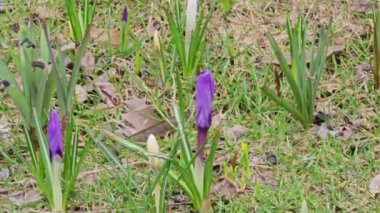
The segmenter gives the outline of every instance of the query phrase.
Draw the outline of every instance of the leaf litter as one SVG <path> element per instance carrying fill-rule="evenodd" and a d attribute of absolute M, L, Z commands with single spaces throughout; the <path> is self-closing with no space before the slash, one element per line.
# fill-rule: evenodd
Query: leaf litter
<path fill-rule="evenodd" d="M 227 128 L 225 132 L 225 138 L 231 140 L 235 141 L 237 140 L 245 134 L 247 134 L 249 130 L 250 129 L 246 127 L 241 125 L 234 125 L 234 126 Z"/>
<path fill-rule="evenodd" d="M 379 193 L 380 195 L 380 174 L 376 174 L 378 175 L 374 176 L 370 182 L 369 187 L 369 191 L 374 197 L 378 195 Z"/>
<path fill-rule="evenodd" d="M 113 46 L 111 47 L 117 47 L 121 42 L 121 38 L 120 31 L 116 29 L 105 29 L 92 27 L 90 31 L 90 36 L 94 41 L 105 44 L 109 43 Z"/>

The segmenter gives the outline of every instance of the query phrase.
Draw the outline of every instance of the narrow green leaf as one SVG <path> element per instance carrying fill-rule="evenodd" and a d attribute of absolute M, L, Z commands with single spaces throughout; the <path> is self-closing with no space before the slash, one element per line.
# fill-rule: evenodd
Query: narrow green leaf
<path fill-rule="evenodd" d="M 35 130 L 36 130 L 40 148 L 40 152 L 42 159 L 39 160 L 42 160 L 45 171 L 46 176 L 48 185 L 51 185 L 52 181 L 52 170 L 50 158 L 49 154 L 49 150 L 47 141 L 42 129 L 40 125 L 40 123 L 38 119 L 38 115 L 36 113 L 35 109 L 33 109 L 33 115 L 36 126 Z"/>
<path fill-rule="evenodd" d="M 10 86 L 13 86 L 17 88 L 18 90 L 19 88 L 19 87 L 16 81 L 13 76 L 12 72 L 8 69 L 7 65 L 2 61 L 0 59 L 0 80 L 7 80 L 10 84 Z"/>
<path fill-rule="evenodd" d="M 269 33 L 268 36 L 268 37 L 271 44 L 273 50 L 280 64 L 280 66 L 286 78 L 293 93 L 296 100 L 297 105 L 300 107 L 302 106 L 301 92 L 293 76 L 292 72 L 289 67 L 288 64 L 277 43 L 274 39 Z"/>
<path fill-rule="evenodd" d="M 11 87 L 7 89 L 7 91 L 8 95 L 12 98 L 14 102 L 17 107 L 21 112 L 26 123 L 30 124 L 31 122 L 31 109 L 30 105 L 27 101 L 24 95 L 18 89 L 14 87 Z"/>
<path fill-rule="evenodd" d="M 205 198 L 209 196 L 210 191 L 212 184 L 213 172 L 214 160 L 218 145 L 219 137 L 220 134 L 218 130 L 215 137 L 212 141 L 212 143 L 209 155 L 206 160 L 205 162 L 204 171 L 204 186 L 203 197 Z"/>
<path fill-rule="evenodd" d="M 296 108 L 294 107 L 289 103 L 283 100 L 277 96 L 268 88 L 264 86 L 264 87 L 261 88 L 265 95 L 267 96 L 274 101 L 280 106 L 284 108 L 293 115 L 296 120 L 300 121 L 305 128 L 306 128 L 310 125 L 309 124 L 302 113 Z"/>
<path fill-rule="evenodd" d="M 34 150 L 32 142 L 29 135 L 29 130 L 28 128 L 25 124 L 23 125 L 24 129 L 24 133 L 26 138 L 27 146 L 29 153 L 31 156 L 32 161 L 31 161 L 33 166 L 33 170 L 37 171 L 38 167 L 38 164 L 37 159 L 35 154 L 35 150 Z"/>
<path fill-rule="evenodd" d="M 82 39 L 82 33 L 81 28 L 82 30 L 79 20 L 79 14 L 77 13 L 76 6 L 76 1 L 74 0 L 65 0 L 65 5 L 67 14 L 69 18 L 71 27 L 73 32 L 74 38 L 77 42 L 78 41 Z"/>
<path fill-rule="evenodd" d="M 71 111 L 71 100 L 72 100 L 75 87 L 76 84 L 79 77 L 79 71 L 81 64 L 82 59 L 87 49 L 87 45 L 89 38 L 89 34 L 91 29 L 91 25 L 89 25 L 86 30 L 84 37 L 79 48 L 78 54 L 76 56 L 74 66 L 73 68 L 71 77 L 68 85 L 67 94 L 67 102 L 70 103 L 67 107 L 68 111 L 67 113 L 70 113 Z"/>
<path fill-rule="evenodd" d="M 92 139 L 99 147 L 103 152 L 106 157 L 110 162 L 111 163 L 122 171 L 125 176 L 128 177 L 132 174 L 128 172 L 114 155 L 103 143 L 96 138 L 94 134 L 91 130 L 87 129 L 87 131 Z M 146 196 L 136 182 L 132 179 L 131 180 L 131 181 L 134 187 L 138 190 L 142 197 L 146 200 Z"/>

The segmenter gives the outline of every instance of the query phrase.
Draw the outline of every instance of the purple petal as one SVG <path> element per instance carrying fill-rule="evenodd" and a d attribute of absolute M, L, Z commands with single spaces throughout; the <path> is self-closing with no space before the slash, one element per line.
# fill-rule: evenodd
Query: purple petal
<path fill-rule="evenodd" d="M 122 22 L 127 22 L 128 18 L 128 12 L 127 7 L 124 7 L 123 13 L 122 16 Z"/>
<path fill-rule="evenodd" d="M 61 124 L 59 116 L 57 112 L 58 111 L 52 110 L 50 114 L 49 122 L 48 123 L 48 127 L 47 131 L 49 144 L 50 152 L 50 157 L 51 159 L 56 156 L 59 155 L 61 158 L 63 155 L 63 141 Z"/>
<path fill-rule="evenodd" d="M 212 114 L 212 103 L 214 99 L 215 87 L 215 85 L 214 80 L 210 71 L 206 69 L 206 72 L 198 77 L 196 83 L 196 124 L 198 128 L 204 128 L 208 129 L 209 128 L 211 124 Z"/>

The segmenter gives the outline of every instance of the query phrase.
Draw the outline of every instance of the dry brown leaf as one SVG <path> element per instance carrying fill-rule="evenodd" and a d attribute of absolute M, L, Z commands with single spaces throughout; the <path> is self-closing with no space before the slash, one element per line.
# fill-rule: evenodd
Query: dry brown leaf
<path fill-rule="evenodd" d="M 75 91 L 76 97 L 78 102 L 81 103 L 85 102 L 88 98 L 88 94 L 86 89 L 85 89 L 80 85 L 76 85 L 75 87 Z"/>
<path fill-rule="evenodd" d="M 0 179 L 5 179 L 9 177 L 10 176 L 10 172 L 9 168 L 1 168 L 0 173 Z"/>
<path fill-rule="evenodd" d="M 8 194 L 10 190 L 6 188 L 1 188 L 4 186 L 0 186 L 0 198 L 2 194 L 3 195 L 7 195 Z"/>
<path fill-rule="evenodd" d="M 352 129 L 347 125 L 344 126 L 340 128 L 335 128 L 329 127 L 325 122 L 323 123 L 322 123 L 318 130 L 317 134 L 323 139 L 327 139 L 329 135 L 330 135 L 334 137 L 338 137 L 338 139 L 343 140 L 347 140 L 352 134 Z"/>
<path fill-rule="evenodd" d="M 236 140 L 240 138 L 242 135 L 246 134 L 249 130 L 249 128 L 239 125 L 234 125 L 234 126 L 227 128 L 225 132 L 225 138 L 232 140 Z"/>
<path fill-rule="evenodd" d="M 51 17 L 52 16 L 50 11 L 47 11 L 49 10 L 45 7 L 42 7 L 40 6 L 36 9 L 36 13 L 39 19 L 46 19 Z"/>
<path fill-rule="evenodd" d="M 221 125 L 222 121 L 223 120 L 225 116 L 224 115 L 220 110 L 217 114 L 212 117 L 212 127 L 215 128 L 219 127 Z"/>
<path fill-rule="evenodd" d="M 81 62 L 81 67 L 83 71 L 87 72 L 91 72 L 95 70 L 95 59 L 91 52 L 88 51 L 84 56 Z"/>
<path fill-rule="evenodd" d="M 328 127 L 326 123 L 324 123 L 326 122 L 322 123 L 318 130 L 317 134 L 323 139 L 327 139 L 329 135 L 330 135 L 334 136 L 338 134 L 338 131 L 336 130 L 334 130 Z"/>
<path fill-rule="evenodd" d="M 369 78 L 367 77 L 370 76 L 372 72 L 372 68 L 371 67 L 369 64 L 358 64 L 360 65 L 356 65 L 355 68 L 356 75 L 361 79 Z"/>
<path fill-rule="evenodd" d="M 373 195 L 371 196 L 375 196 L 379 194 L 380 194 L 380 174 L 377 174 L 371 181 L 369 185 L 369 192 Z"/>
<path fill-rule="evenodd" d="M 62 45 L 60 49 L 62 52 L 73 50 L 76 48 L 76 44 L 73 42 L 69 42 L 69 43 Z"/>
<path fill-rule="evenodd" d="M 118 101 L 116 90 L 113 84 L 109 82 L 96 82 L 95 85 L 100 91 L 103 99 L 109 107 L 114 106 Z"/>
<path fill-rule="evenodd" d="M 9 141 L 8 138 L 9 140 L 11 128 L 9 123 L 8 120 L 5 115 L 2 115 L 0 118 L 0 141 Z"/>
<path fill-rule="evenodd" d="M 66 55 L 65 54 L 63 63 L 65 67 L 69 67 L 72 63 L 72 60 Z M 57 58 L 58 54 L 56 50 L 54 49 L 52 49 L 52 54 L 54 58 Z"/>
<path fill-rule="evenodd" d="M 80 180 L 87 185 L 94 185 L 100 177 L 99 172 L 99 170 L 92 170 L 94 171 L 90 171 L 80 172 L 78 175 L 78 179 Z"/>
<path fill-rule="evenodd" d="M 238 185 L 227 179 L 222 179 L 224 180 L 220 181 L 213 185 L 212 190 L 213 193 L 219 196 L 221 196 L 225 199 L 229 199 L 237 196 L 241 194 L 242 193 L 238 186 Z"/>
<path fill-rule="evenodd" d="M 277 180 L 276 179 L 276 173 L 273 169 L 274 166 L 269 166 L 266 159 L 266 156 L 260 156 L 254 155 L 250 153 L 250 164 L 253 165 L 253 171 L 252 180 L 253 184 L 261 184 L 266 185 L 277 186 L 278 184 Z M 278 169 L 282 166 L 281 164 L 277 164 L 275 167 Z"/>
<path fill-rule="evenodd" d="M 17 205 L 23 205 L 37 201 L 43 198 L 36 188 L 35 189 L 28 192 L 16 192 L 9 196 L 9 200 L 16 204 Z"/>
<path fill-rule="evenodd" d="M 146 141 L 149 135 L 152 134 L 159 138 L 159 137 L 163 137 L 174 130 L 172 125 L 165 120 L 166 121 L 162 121 L 148 128 L 142 130 L 138 132 L 131 135 L 130 138 L 131 139 L 137 141 Z M 174 125 L 176 125 L 176 121 L 174 117 L 168 120 Z"/>
<path fill-rule="evenodd" d="M 93 27 L 90 31 L 90 37 L 96 41 L 102 43 L 106 43 L 110 42 L 110 44 L 114 47 L 118 47 L 116 46 L 120 45 L 121 40 L 121 36 L 119 31 L 116 29 L 112 29 L 110 30 L 98 28 Z"/>
<path fill-rule="evenodd" d="M 350 8 L 351 11 L 354 12 L 360 13 L 364 13 L 368 12 L 371 8 L 371 2 L 368 0 L 356 0 Z"/>
<path fill-rule="evenodd" d="M 350 126 L 346 125 L 346 126 L 341 127 L 339 132 L 338 133 L 338 138 L 341 140 L 346 140 L 351 137 L 352 133 L 352 130 Z"/>
<path fill-rule="evenodd" d="M 282 16 L 275 17 L 267 21 L 267 23 L 272 24 L 279 26 L 285 26 L 287 22 L 287 16 L 281 15 Z M 291 0 L 293 1 L 290 1 L 292 9 L 291 10 L 290 14 L 288 16 L 291 21 L 296 20 L 299 14 L 296 1 L 295 0 Z"/>
<path fill-rule="evenodd" d="M 5 10 L 5 2 L 4 4 L 3 0 L 0 0 L 0 12 L 4 12 Z"/>
<path fill-rule="evenodd" d="M 154 134 L 155 131 L 163 130 L 168 129 L 166 125 L 164 126 L 154 126 L 160 123 L 160 119 L 156 118 L 158 117 L 154 111 L 152 107 L 147 105 L 145 100 L 139 99 L 134 99 L 125 101 L 125 104 L 129 111 L 126 113 L 122 114 L 122 121 L 118 123 L 119 127 L 115 133 L 120 136 L 125 137 L 133 137 L 137 140 L 146 140 L 149 134 Z"/>

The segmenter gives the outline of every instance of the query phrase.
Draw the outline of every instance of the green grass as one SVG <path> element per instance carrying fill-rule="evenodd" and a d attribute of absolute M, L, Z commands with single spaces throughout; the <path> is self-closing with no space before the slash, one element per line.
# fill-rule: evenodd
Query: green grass
<path fill-rule="evenodd" d="M 213 196 L 214 212 L 299 212 L 303 198 L 307 201 L 310 212 L 379 212 L 380 201 L 371 197 L 367 187 L 371 179 L 380 169 L 380 140 L 379 112 L 380 96 L 373 88 L 372 75 L 363 80 L 354 73 L 357 64 L 371 63 L 372 53 L 369 26 L 369 15 L 353 15 L 346 3 L 333 6 L 333 3 L 315 3 L 313 8 L 308 0 L 301 1 L 299 7 L 311 9 L 314 15 L 309 21 L 311 27 L 316 27 L 316 19 L 324 16 L 335 17 L 333 24 L 334 36 L 342 36 L 346 49 L 327 58 L 326 71 L 322 74 L 316 104 L 326 103 L 332 114 L 327 121 L 334 127 L 347 126 L 352 129 L 352 136 L 347 140 L 331 137 L 322 140 L 316 133 L 319 127 L 314 124 L 308 132 L 286 112 L 262 94 L 259 87 L 265 84 L 275 89 L 274 66 L 255 59 L 272 54 L 268 41 L 262 33 L 261 27 L 267 26 L 261 22 L 277 15 L 286 15 L 291 6 L 287 3 L 270 2 L 274 13 L 265 7 L 266 1 L 253 0 L 237 6 L 224 15 L 219 7 L 209 23 L 206 38 L 206 56 L 202 61 L 202 67 L 212 70 L 217 83 L 217 95 L 215 99 L 214 109 L 223 111 L 225 117 L 220 127 L 223 131 L 236 124 L 250 128 L 249 132 L 237 141 L 226 138 L 219 142 L 218 158 L 223 157 L 230 161 L 242 142 L 247 142 L 251 153 L 262 161 L 263 165 L 252 162 L 251 169 L 254 178 L 267 173 L 269 185 L 262 181 L 251 185 L 239 195 L 227 200 L 218 195 Z M 165 86 L 156 83 L 160 74 L 157 52 L 154 48 L 152 37 L 147 30 L 150 14 L 153 21 L 161 20 L 162 10 L 154 3 L 140 1 L 129 4 L 131 30 L 137 37 L 146 39 L 141 52 L 143 61 L 141 73 L 136 73 L 132 65 L 135 57 L 122 58 L 115 55 L 109 63 L 104 59 L 113 57 L 105 46 L 91 40 L 89 45 L 98 62 L 95 75 L 100 75 L 107 70 L 114 69 L 124 78 L 111 80 L 122 98 L 146 97 L 149 103 L 166 113 L 169 117 L 173 115 L 172 106 L 173 89 L 171 77 Z M 93 145 L 84 163 L 83 171 L 94 171 L 95 182 L 79 181 L 77 193 L 73 194 L 69 205 L 71 211 L 97 211 L 144 212 L 145 201 L 153 205 L 152 197 L 143 198 L 126 177 L 114 170 L 97 146 Z M 12 124 L 11 139 L 0 142 L 0 148 L 8 153 L 17 163 L 10 163 L 0 156 L 0 168 L 7 167 L 12 171 L 10 177 L 0 180 L 0 186 L 13 192 L 28 191 L 27 183 L 32 177 L 26 173 L 26 168 L 14 155 L 15 149 L 26 154 L 26 147 L 19 120 L 15 119 L 17 112 L 8 98 L 1 96 L 0 116 L 4 113 Z M 8 26 L 14 23 L 22 23 L 30 17 L 30 12 L 43 4 L 32 3 L 30 9 L 19 1 L 9 13 L 0 13 L 0 45 L 6 44 L 10 49 L 0 49 L 0 58 L 10 63 L 8 52 L 14 49 L 13 43 L 17 36 Z M 120 106 L 115 114 L 102 111 L 88 112 L 92 107 L 102 102 L 95 92 L 87 103 L 76 105 L 75 117 L 94 131 L 112 119 L 120 120 L 120 114 L 126 110 Z M 117 155 L 131 173 L 138 186 L 145 190 L 152 180 L 152 174 L 146 161 L 125 149 L 114 148 Z M 95 27 L 117 28 L 122 7 L 109 1 L 97 7 L 94 23 Z M 169 70 L 171 59 L 170 35 L 166 21 L 158 21 L 165 62 Z M 48 24 L 54 37 L 60 32 L 68 42 L 69 38 L 67 19 L 60 14 L 49 19 Z M 360 36 L 343 28 L 345 18 L 357 21 L 366 31 Z M 160 141 L 161 151 L 168 154 L 171 146 L 178 137 L 176 133 Z M 46 210 L 46 199 L 27 206 L 14 206 L 16 212 L 23 209 Z M 188 109 L 194 111 L 193 85 L 186 84 Z M 277 157 L 279 165 L 266 165 L 264 154 L 271 150 Z M 193 209 L 186 201 L 182 204 L 168 205 L 173 209 L 180 209 L 185 213 Z M 0 194 L 0 209 L 12 209 L 6 196 Z M 173 201 L 174 195 L 181 192 L 170 182 L 167 194 L 173 195 L 166 199 Z M 45 5 L 55 11 L 63 11 L 63 1 Z M 284 26 L 268 27 L 275 36 L 286 31 Z M 282 84 L 282 96 L 291 99 L 290 91 L 283 79 Z M 359 119 L 372 129 L 367 130 L 356 124 Z M 221 167 L 215 171 L 218 179 L 224 178 Z M 236 22 L 241 17 L 255 21 L 242 23 Z M 253 45 L 244 44 L 244 38 L 251 38 Z M 353 154 L 350 150 L 351 145 L 359 147 Z M 81 140 L 90 138 L 82 132 Z M 115 143 L 106 139 L 104 143 L 111 145 Z M 79 80 L 85 85 L 86 77 Z M 281 47 L 285 47 L 285 42 L 279 42 Z M 192 138 L 197 137 L 194 129 Z M 334 92 L 328 93 L 332 87 Z"/>

